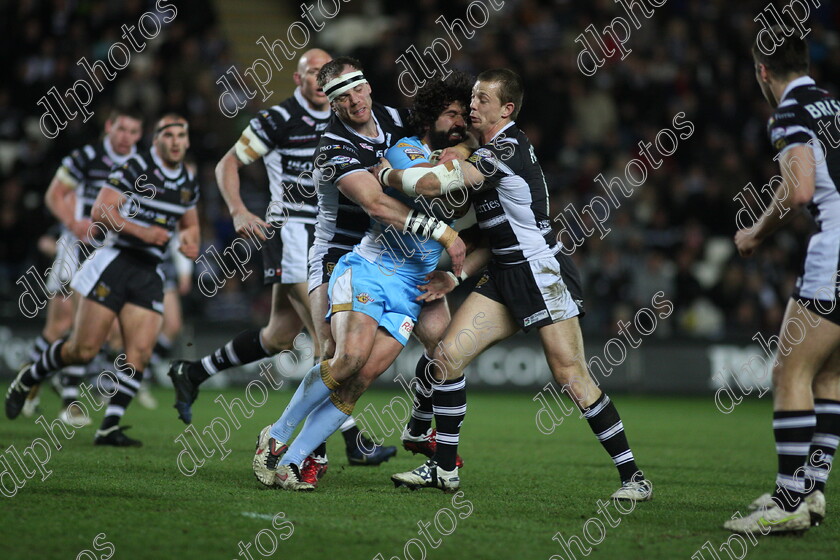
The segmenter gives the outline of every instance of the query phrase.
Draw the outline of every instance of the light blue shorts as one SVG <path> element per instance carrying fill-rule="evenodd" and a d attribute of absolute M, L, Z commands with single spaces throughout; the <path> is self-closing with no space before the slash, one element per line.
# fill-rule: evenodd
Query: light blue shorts
<path fill-rule="evenodd" d="M 384 275 L 378 265 L 370 262 L 355 253 L 351 252 L 340 258 L 334 269 L 330 278 L 328 291 L 330 304 L 327 320 L 335 313 L 343 311 L 355 311 L 363 313 L 373 318 L 397 340 L 403 345 L 407 343 L 421 309 L 421 303 L 414 299 L 422 294 L 416 285 L 422 283 L 416 278 L 398 274 Z"/>

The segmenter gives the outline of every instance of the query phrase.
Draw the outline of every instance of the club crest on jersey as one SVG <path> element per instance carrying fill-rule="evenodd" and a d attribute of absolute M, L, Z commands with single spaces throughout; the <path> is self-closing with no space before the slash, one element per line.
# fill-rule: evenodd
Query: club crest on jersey
<path fill-rule="evenodd" d="M 193 197 L 193 193 L 191 189 L 183 188 L 180 191 L 180 200 L 182 205 L 186 205 L 189 204 Z"/>
<path fill-rule="evenodd" d="M 362 292 L 356 296 L 357 301 L 358 301 L 363 304 L 367 304 L 367 303 L 375 301 L 375 298 L 371 297 L 367 292 Z"/>
<path fill-rule="evenodd" d="M 335 263 L 329 262 L 331 263 L 327 263 L 326 267 L 326 271 L 328 276 L 331 276 L 335 267 Z"/>
<path fill-rule="evenodd" d="M 474 151 L 470 158 L 468 158 L 468 161 L 477 161 L 483 158 L 489 158 L 493 157 L 493 153 L 487 148 L 479 148 Z"/>
<path fill-rule="evenodd" d="M 96 298 L 100 300 L 104 300 L 111 292 L 111 290 L 104 282 L 100 281 L 93 289 L 93 294 Z"/>

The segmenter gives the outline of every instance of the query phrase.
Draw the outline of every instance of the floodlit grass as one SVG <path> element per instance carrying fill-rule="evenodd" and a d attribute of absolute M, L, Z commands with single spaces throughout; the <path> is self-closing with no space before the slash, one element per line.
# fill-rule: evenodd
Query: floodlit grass
<path fill-rule="evenodd" d="M 393 488 L 389 475 L 419 466 L 422 458 L 403 451 L 381 467 L 348 467 L 340 434 L 329 440 L 330 470 L 315 493 L 297 494 L 263 488 L 253 477 L 250 464 L 258 430 L 278 417 L 290 393 L 275 394 L 231 435 L 230 455 L 222 461 L 217 450 L 192 477 L 183 476 L 175 463 L 182 446 L 174 441 L 184 428 L 171 408 L 172 392 L 159 388 L 160 409 L 148 411 L 133 403 L 125 422 L 135 426 L 128 434 L 144 441 L 144 448 L 115 449 L 92 446 L 94 427 L 80 429 L 45 465 L 52 473 L 45 482 L 36 474 L 13 498 L 0 497 L 0 557 L 7 559 L 76 558 L 84 549 L 91 552 L 79 558 L 107 558 L 113 545 L 113 558 L 263 558 L 256 544 L 240 555 L 240 548 L 258 538 L 263 553 L 277 546 L 271 557 L 321 560 L 385 558 L 422 558 L 420 547 L 409 539 L 425 542 L 426 558 L 480 559 L 527 558 L 679 559 L 718 560 L 700 547 L 708 540 L 721 560 L 730 558 L 720 547 L 730 535 L 719 527 L 729 516 L 772 487 L 775 469 L 770 400 L 743 402 L 730 416 L 716 411 L 712 398 L 659 398 L 614 396 L 639 463 L 654 484 L 656 498 L 622 515 L 608 502 L 609 521 L 598 504 L 619 486 L 616 471 L 584 421 L 571 415 L 549 437 L 538 432 L 534 419 L 537 407 L 528 394 L 469 394 L 468 413 L 463 429 L 461 452 L 467 466 L 461 471 L 463 495 L 456 498 L 431 489 L 415 492 Z M 814 560 L 838 558 L 837 482 L 829 481 L 827 522 L 802 537 L 765 538 L 748 544 L 747 557 L 770 559 L 810 558 Z M 46 437 L 43 428 L 24 418 L 12 422 L 0 419 L 0 447 L 14 446 L 20 454 L 36 437 Z M 213 399 L 218 391 L 206 390 L 195 406 L 194 422 L 199 431 L 223 411 Z M 583 527 L 587 526 L 590 543 L 604 537 L 588 554 L 573 545 L 570 556 L 552 537 L 559 532 L 565 541 L 575 535 L 588 547 Z M 372 402 L 379 410 L 393 394 L 373 391 L 360 402 L 359 411 Z M 58 407 L 57 397 L 46 395 L 41 405 L 51 419 Z M 432 544 L 419 534 L 418 522 L 427 527 Z M 244 391 L 228 390 L 224 398 L 243 397 Z M 12 480 L 5 474 L 2 479 L 8 489 Z M 397 433 L 387 441 L 397 445 Z M 18 477 L 21 469 L 11 460 Z"/>

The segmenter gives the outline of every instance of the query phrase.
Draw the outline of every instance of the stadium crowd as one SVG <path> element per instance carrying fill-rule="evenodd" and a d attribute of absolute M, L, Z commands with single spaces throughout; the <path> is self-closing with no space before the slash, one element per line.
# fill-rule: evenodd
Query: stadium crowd
<path fill-rule="evenodd" d="M 639 155 L 638 142 L 650 142 L 681 111 L 694 127 L 693 135 L 657 168 L 648 168 L 647 181 L 611 211 L 606 237 L 590 236 L 574 255 L 584 277 L 588 314 L 582 325 L 586 332 L 611 333 L 618 319 L 630 316 L 661 289 L 677 306 L 669 334 L 715 338 L 776 332 L 804 250 L 809 221 L 803 217 L 792 228 L 781 232 L 751 261 L 738 258 L 731 241 L 738 204 L 733 198 L 752 182 L 757 192 L 777 171 L 764 128 L 770 110 L 759 94 L 752 66 L 745 63 L 757 28 L 753 20 L 763 3 L 686 0 L 669 2 L 634 29 L 626 47 L 633 50 L 623 61 L 615 54 L 589 78 L 575 64 L 581 48 L 575 39 L 591 21 L 600 29 L 624 11 L 610 0 L 582 4 L 565 1 L 507 0 L 473 39 L 461 37 L 462 50 L 454 49 L 450 67 L 475 74 L 488 67 L 510 67 L 522 74 L 527 94 L 518 122 L 535 145 L 547 179 L 554 217 L 570 204 L 579 210 L 604 190 L 593 178 L 624 176 L 625 163 Z M 102 59 L 122 22 L 136 22 L 139 14 L 155 7 L 153 1 L 32 0 L 6 4 L 0 17 L 0 43 L 12 78 L 0 85 L 0 275 L 0 299 L 7 317 L 15 317 L 15 280 L 33 263 L 43 270 L 51 262 L 40 251 L 49 222 L 42 198 L 60 159 L 82 140 L 91 141 L 101 129 L 100 112 L 86 124 L 76 118 L 55 140 L 46 142 L 36 126 L 40 113 L 35 101 L 54 85 L 65 90 L 78 75 L 77 59 Z M 215 104 L 219 93 L 213 80 L 233 63 L 231 51 L 218 28 L 211 2 L 176 2 L 180 14 L 156 41 L 96 97 L 95 106 L 135 104 L 150 120 L 164 108 L 181 111 L 191 121 L 192 155 L 202 187 L 203 246 L 227 247 L 235 234 L 217 191 L 212 169 L 245 123 L 222 117 Z M 386 0 L 347 6 L 340 37 L 326 33 L 318 39 L 344 46 L 364 63 L 379 100 L 399 100 L 397 58 L 413 44 L 421 51 L 439 37 L 449 37 L 435 18 L 463 18 L 468 2 L 419 1 L 411 4 Z M 188 308 L 205 316 L 260 321 L 267 315 L 269 298 L 254 274 L 244 285 L 234 278 L 210 301 L 194 290 Z M 811 76 L 837 94 L 840 89 L 839 7 L 825 3 L 810 20 Z M 268 199 L 263 173 L 250 169 L 242 175 L 251 208 L 264 207 Z M 253 114 L 260 105 L 253 103 L 239 114 Z M 371 25 L 352 25 L 353 17 Z M 370 29 L 383 30 L 372 39 Z"/>

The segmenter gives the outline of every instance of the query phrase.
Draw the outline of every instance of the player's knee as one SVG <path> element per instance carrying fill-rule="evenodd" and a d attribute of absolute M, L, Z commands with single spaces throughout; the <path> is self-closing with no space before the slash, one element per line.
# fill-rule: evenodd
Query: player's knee
<path fill-rule="evenodd" d="M 68 349 L 67 351 L 69 360 L 66 361 L 77 363 L 86 363 L 91 361 L 99 353 L 100 347 L 91 343 L 82 342 L 78 342 L 74 344 L 68 342 Z"/>
<path fill-rule="evenodd" d="M 366 357 L 363 353 L 355 349 L 346 349 L 345 351 L 333 357 L 330 366 L 333 376 L 340 375 L 343 377 L 356 373 L 365 365 Z"/>
<path fill-rule="evenodd" d="M 832 370 L 823 370 L 816 375 L 812 382 L 812 387 L 813 393 L 816 398 L 822 398 L 837 399 L 840 395 L 840 372 Z"/>
<path fill-rule="evenodd" d="M 289 336 L 289 332 L 283 329 L 274 329 L 267 327 L 261 333 L 263 343 L 267 352 L 272 355 L 291 349 L 293 345 L 294 335 Z"/>
<path fill-rule="evenodd" d="M 783 387 L 791 385 L 791 376 L 789 375 L 788 368 L 783 367 L 780 363 L 773 366 L 772 375 L 772 383 L 774 387 Z"/>

